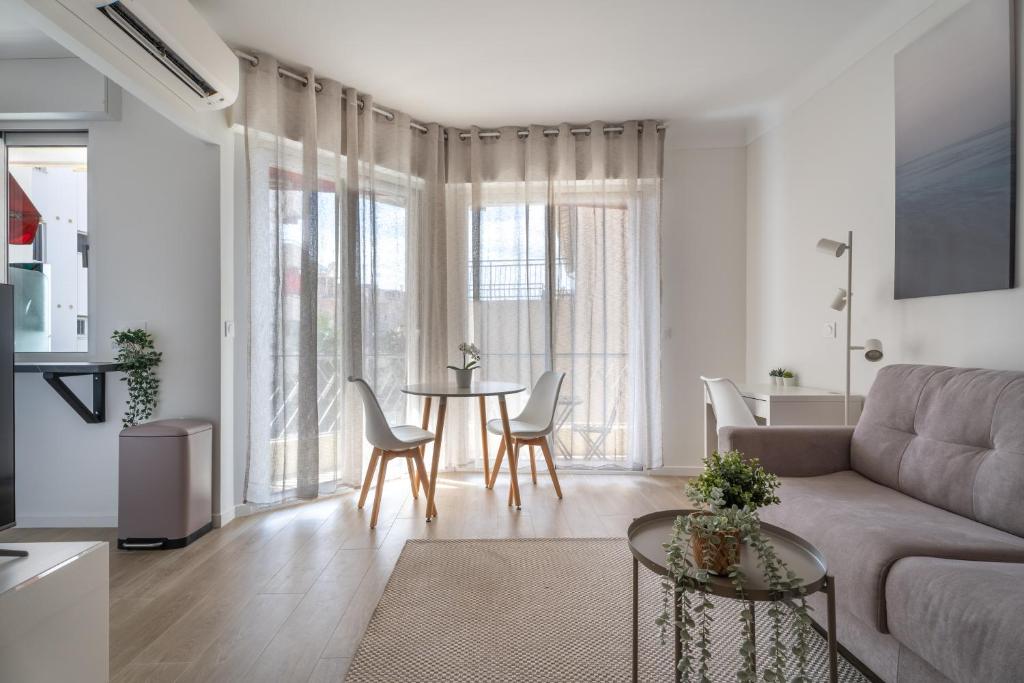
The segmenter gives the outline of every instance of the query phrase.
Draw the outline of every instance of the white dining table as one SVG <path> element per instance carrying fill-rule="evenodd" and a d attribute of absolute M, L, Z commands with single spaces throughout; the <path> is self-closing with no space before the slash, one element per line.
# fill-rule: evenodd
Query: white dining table
<path fill-rule="evenodd" d="M 436 484 L 448 398 L 477 398 L 479 403 L 481 437 L 483 449 L 485 487 L 490 478 L 487 434 L 486 397 L 497 396 L 505 444 L 512 443 L 506 400 L 507 395 L 523 392 L 527 387 L 517 383 L 497 381 L 479 381 L 466 388 L 460 388 L 455 383 L 443 382 L 412 384 L 402 388 L 402 393 L 425 397 L 421 428 L 428 429 L 433 398 L 439 398 L 428 486 L 426 522 L 430 522 L 432 518 L 437 516 L 435 501 Z M 509 453 L 512 497 L 517 508 L 521 508 L 515 458 L 511 449 L 505 449 Z"/>

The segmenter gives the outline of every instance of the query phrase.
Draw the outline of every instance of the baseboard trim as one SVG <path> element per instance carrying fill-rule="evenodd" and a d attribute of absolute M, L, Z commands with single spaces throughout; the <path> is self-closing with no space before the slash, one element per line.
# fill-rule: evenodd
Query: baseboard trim
<path fill-rule="evenodd" d="M 19 515 L 16 522 L 17 526 L 23 528 L 117 528 L 117 516 L 66 517 L 62 516 L 56 517 L 26 516 Z"/>
<path fill-rule="evenodd" d="M 646 470 L 646 473 L 651 476 L 681 476 L 696 477 L 703 473 L 704 469 L 703 466 L 663 466 L 663 467 Z"/>

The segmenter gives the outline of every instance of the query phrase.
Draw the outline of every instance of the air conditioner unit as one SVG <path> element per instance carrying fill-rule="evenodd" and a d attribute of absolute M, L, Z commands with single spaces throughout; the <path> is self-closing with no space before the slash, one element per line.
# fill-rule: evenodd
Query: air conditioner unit
<path fill-rule="evenodd" d="M 187 0 L 25 0 L 25 4 L 52 18 L 56 10 L 62 9 L 74 17 L 75 21 L 67 21 L 68 15 L 63 14 L 62 28 L 83 44 L 94 44 L 98 38 L 130 60 L 163 87 L 197 111 L 221 109 L 230 106 L 237 97 L 239 85 L 239 63 L 232 51 Z"/>

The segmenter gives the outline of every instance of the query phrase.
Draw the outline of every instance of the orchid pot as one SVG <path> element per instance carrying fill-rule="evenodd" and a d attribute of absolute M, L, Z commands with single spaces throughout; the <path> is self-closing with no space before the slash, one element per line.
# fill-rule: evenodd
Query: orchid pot
<path fill-rule="evenodd" d="M 476 367 L 470 368 L 451 368 L 455 374 L 457 388 L 466 389 L 471 388 L 473 372 L 477 369 Z"/>

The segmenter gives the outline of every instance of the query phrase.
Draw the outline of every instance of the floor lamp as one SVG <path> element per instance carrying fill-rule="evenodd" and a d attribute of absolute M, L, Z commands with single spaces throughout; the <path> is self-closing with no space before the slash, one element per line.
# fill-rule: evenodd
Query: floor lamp
<path fill-rule="evenodd" d="M 863 346 L 852 346 L 852 273 L 853 233 L 851 229 L 846 243 L 824 238 L 819 240 L 817 244 L 817 250 L 840 259 L 845 253 L 847 257 L 847 287 L 838 289 L 830 305 L 833 310 L 840 311 L 846 310 L 846 321 L 844 411 L 844 425 L 850 425 L 850 412 L 849 408 L 851 375 L 851 351 L 862 350 L 867 361 L 876 362 L 883 358 L 882 342 L 877 339 L 867 339 Z"/>

